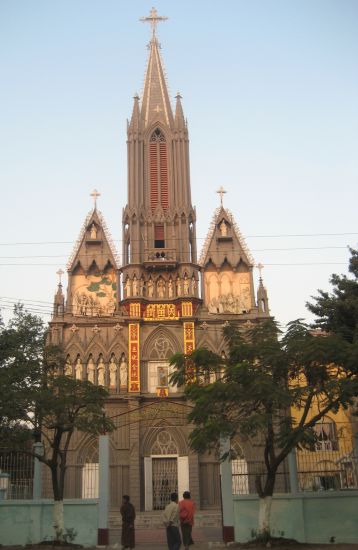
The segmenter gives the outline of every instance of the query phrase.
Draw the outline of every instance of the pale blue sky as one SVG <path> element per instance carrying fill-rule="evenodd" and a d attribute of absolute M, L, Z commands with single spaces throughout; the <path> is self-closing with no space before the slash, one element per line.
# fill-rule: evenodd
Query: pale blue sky
<path fill-rule="evenodd" d="M 190 134 L 192 197 L 197 209 L 199 246 L 203 243 L 218 198 L 214 191 L 222 184 L 228 191 L 224 203 L 231 209 L 256 261 L 265 263 L 264 279 L 272 312 L 281 323 L 303 315 L 309 319 L 304 303 L 319 288 L 327 288 L 331 272 L 345 272 L 348 260 L 346 245 L 357 246 L 358 144 L 358 2 L 354 0 L 227 0 L 219 3 L 211 0 L 155 1 L 159 14 L 170 18 L 158 28 L 171 96 L 181 91 Z M 133 93 L 141 92 L 146 61 L 149 28 L 137 19 L 149 13 L 154 0 L 0 0 L 0 169 L 1 197 L 0 296 L 41 302 L 48 312 L 56 286 L 58 267 L 64 268 L 83 222 L 92 205 L 89 194 L 95 186 L 102 194 L 98 203 L 119 250 L 121 235 L 121 212 L 126 200 L 126 120 L 131 114 Z M 314 235 L 282 238 L 276 235 Z"/>

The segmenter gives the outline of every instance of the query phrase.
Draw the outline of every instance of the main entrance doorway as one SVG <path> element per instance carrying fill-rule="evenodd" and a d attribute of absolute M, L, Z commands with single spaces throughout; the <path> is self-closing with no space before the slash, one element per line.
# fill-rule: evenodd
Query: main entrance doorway
<path fill-rule="evenodd" d="M 161 457 L 152 459 L 152 474 L 153 496 L 153 510 L 162 510 L 170 501 L 170 493 L 178 491 L 178 478 L 177 457 Z"/>
<path fill-rule="evenodd" d="M 189 467 L 188 456 L 179 456 L 178 447 L 171 431 L 163 428 L 155 428 L 156 432 L 155 438 L 151 446 L 151 451 L 150 456 L 144 457 L 145 503 L 145 510 L 148 511 L 164 509 L 166 505 L 170 502 L 170 494 L 173 492 L 178 492 L 180 496 L 184 491 L 189 489 Z"/>

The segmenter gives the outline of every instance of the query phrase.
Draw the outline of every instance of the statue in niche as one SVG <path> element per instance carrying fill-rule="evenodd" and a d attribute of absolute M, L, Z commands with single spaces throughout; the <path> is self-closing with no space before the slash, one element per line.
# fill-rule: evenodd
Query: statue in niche
<path fill-rule="evenodd" d="M 195 295 L 196 287 L 196 281 L 194 275 L 193 275 L 190 282 L 190 291 L 191 295 Z"/>
<path fill-rule="evenodd" d="M 133 296 L 138 296 L 138 281 L 136 275 L 134 275 L 132 285 L 133 292 Z"/>
<path fill-rule="evenodd" d="M 189 294 L 189 281 L 187 275 L 185 275 L 183 283 L 183 290 L 184 296 L 190 295 Z"/>
<path fill-rule="evenodd" d="M 90 238 L 92 239 L 96 239 L 97 237 L 97 228 L 95 223 L 93 222 L 90 229 Z"/>
<path fill-rule="evenodd" d="M 166 387 L 168 386 L 168 382 L 167 369 L 166 369 L 163 367 L 158 367 L 158 372 L 157 370 L 158 376 L 158 386 L 161 387 Z"/>
<path fill-rule="evenodd" d="M 127 388 L 128 380 L 128 371 L 124 353 L 121 357 L 120 368 L 120 384 L 121 388 Z"/>
<path fill-rule="evenodd" d="M 163 299 L 165 294 L 165 281 L 161 278 L 160 278 L 157 283 L 157 294 L 158 298 Z"/>
<path fill-rule="evenodd" d="M 225 221 L 223 219 L 219 227 L 221 236 L 225 237 L 226 235 L 227 237 L 227 225 Z"/>
<path fill-rule="evenodd" d="M 90 359 L 87 365 L 87 380 L 94 384 L 95 380 L 95 366 L 92 359 Z"/>
<path fill-rule="evenodd" d="M 129 277 L 127 277 L 125 284 L 125 289 L 126 297 L 130 297 L 131 295 L 131 283 Z"/>
<path fill-rule="evenodd" d="M 103 359 L 101 356 L 97 369 L 97 379 L 98 385 L 104 386 L 105 384 L 105 366 L 103 360 Z"/>
<path fill-rule="evenodd" d="M 114 357 L 111 357 L 110 363 L 109 366 L 109 383 L 111 388 L 115 388 L 117 385 L 117 365 L 116 365 Z"/>
<path fill-rule="evenodd" d="M 144 277 L 141 277 L 139 283 L 139 292 L 140 296 L 145 296 L 145 282 L 143 278 Z"/>
<path fill-rule="evenodd" d="M 76 361 L 75 368 L 75 376 L 77 380 L 81 380 L 82 378 L 82 365 L 80 357 L 78 357 Z"/>
<path fill-rule="evenodd" d="M 168 296 L 169 298 L 173 298 L 174 292 L 172 279 L 170 277 L 168 284 Z"/>
<path fill-rule="evenodd" d="M 64 374 L 67 376 L 72 376 L 72 366 L 68 359 L 65 364 Z"/>
<path fill-rule="evenodd" d="M 153 297 L 154 289 L 154 285 L 152 280 L 151 277 L 148 281 L 147 288 L 148 293 L 148 297 L 151 298 Z"/>
<path fill-rule="evenodd" d="M 182 293 L 182 283 L 180 277 L 178 276 L 176 280 L 177 296 L 180 297 Z"/>

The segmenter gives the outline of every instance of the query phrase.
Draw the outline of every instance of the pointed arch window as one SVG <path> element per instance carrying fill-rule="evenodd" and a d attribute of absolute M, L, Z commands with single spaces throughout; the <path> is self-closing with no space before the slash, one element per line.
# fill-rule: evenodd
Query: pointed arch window
<path fill-rule="evenodd" d="M 149 141 L 149 165 L 150 187 L 150 204 L 152 211 L 160 204 L 165 211 L 169 206 L 168 183 L 168 162 L 167 145 L 165 137 L 162 131 L 157 127 L 152 134 Z"/>

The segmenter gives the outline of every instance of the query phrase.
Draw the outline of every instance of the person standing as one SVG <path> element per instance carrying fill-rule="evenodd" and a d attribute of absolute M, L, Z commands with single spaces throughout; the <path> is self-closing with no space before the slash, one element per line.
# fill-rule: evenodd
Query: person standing
<path fill-rule="evenodd" d="M 179 503 L 179 516 L 181 528 L 183 542 L 185 550 L 189 550 L 190 545 L 194 544 L 192 537 L 192 528 L 194 524 L 195 504 L 191 499 L 190 491 L 185 491 L 183 494 L 183 499 Z"/>
<path fill-rule="evenodd" d="M 123 495 L 122 500 L 122 505 L 120 511 L 122 518 L 122 537 L 121 535 L 122 550 L 127 548 L 132 549 L 135 547 L 135 537 L 134 522 L 136 515 L 134 506 L 130 502 L 130 497 L 127 495 Z"/>
<path fill-rule="evenodd" d="M 163 515 L 163 519 L 166 530 L 168 549 L 171 550 L 179 550 L 181 546 L 181 538 L 179 528 L 179 517 L 178 494 L 174 492 L 170 494 L 171 501 L 165 508 Z"/>

